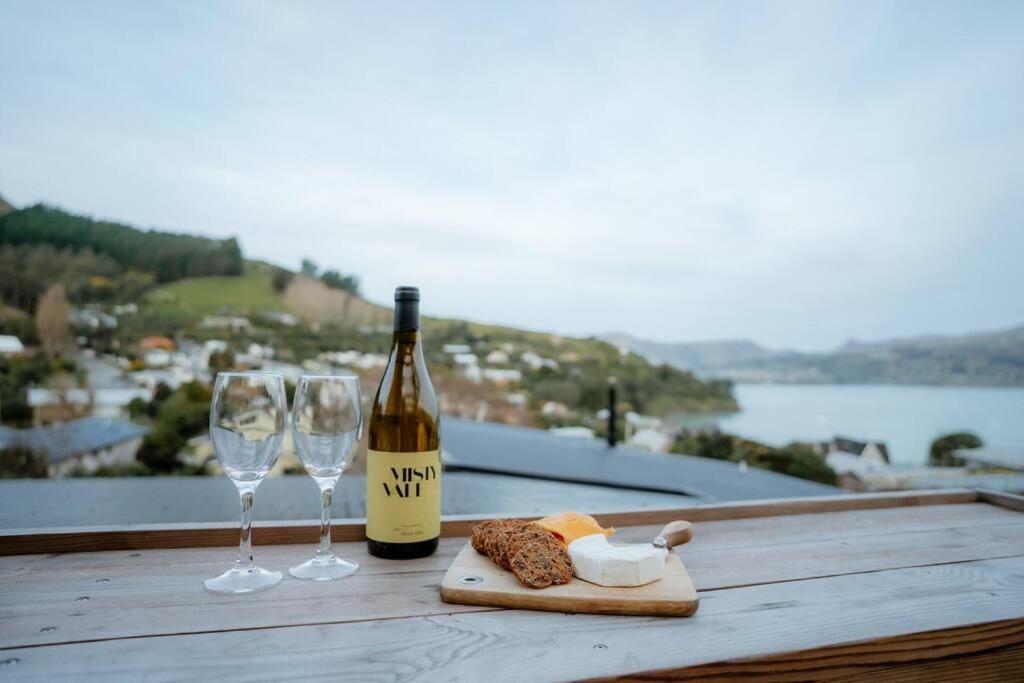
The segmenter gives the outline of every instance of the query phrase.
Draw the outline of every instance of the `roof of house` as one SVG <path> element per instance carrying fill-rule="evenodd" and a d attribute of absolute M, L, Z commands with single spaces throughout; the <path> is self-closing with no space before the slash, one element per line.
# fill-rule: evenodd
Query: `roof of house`
<path fill-rule="evenodd" d="M 874 443 L 882 455 L 886 462 L 891 462 L 889 456 L 886 443 L 880 441 L 866 442 L 856 440 L 840 436 L 835 436 L 830 444 L 835 450 L 859 456 L 870 443 Z"/>
<path fill-rule="evenodd" d="M 837 488 L 755 468 L 741 474 L 735 463 L 686 455 L 656 454 L 620 445 L 611 450 L 604 441 L 596 439 L 566 439 L 541 430 L 444 417 L 442 421 L 442 441 L 446 468 L 481 471 L 561 481 L 693 496 L 708 500 L 737 500 L 836 494 Z"/>
<path fill-rule="evenodd" d="M 149 350 L 155 349 L 174 350 L 175 346 L 174 341 L 168 337 L 164 336 L 150 336 L 142 339 L 140 343 L 141 348 Z"/>
<path fill-rule="evenodd" d="M 4 428 L 0 429 L 0 448 L 25 447 L 37 452 L 46 454 L 48 462 L 53 463 L 62 461 L 77 455 L 104 449 L 145 435 L 150 430 L 139 425 L 123 420 L 104 418 L 90 417 L 21 430 Z"/>
<path fill-rule="evenodd" d="M 0 529 L 189 522 L 237 522 L 238 501 L 226 476 L 167 476 L 163 477 L 93 477 L 77 479 L 0 480 Z M 539 516 L 575 509 L 597 513 L 690 506 L 702 502 L 684 496 L 472 472 L 445 472 L 442 489 L 442 513 L 446 515 Z M 255 520 L 318 520 L 320 500 L 308 475 L 268 476 L 259 487 L 260 503 L 254 507 Z M 346 473 L 337 484 L 332 511 L 336 519 L 365 517 L 366 476 Z"/>

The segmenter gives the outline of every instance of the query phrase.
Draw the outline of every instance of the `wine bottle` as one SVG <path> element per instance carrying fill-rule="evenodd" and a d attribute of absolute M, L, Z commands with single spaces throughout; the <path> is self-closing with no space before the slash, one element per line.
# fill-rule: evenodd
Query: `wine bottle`
<path fill-rule="evenodd" d="M 390 357 L 373 402 L 368 437 L 366 533 L 370 555 L 391 559 L 409 559 L 427 556 L 436 550 L 440 533 L 441 469 L 440 456 L 440 418 L 437 399 L 428 374 L 422 350 L 419 315 L 419 290 L 414 287 L 398 287 L 395 292 L 394 330 Z"/>

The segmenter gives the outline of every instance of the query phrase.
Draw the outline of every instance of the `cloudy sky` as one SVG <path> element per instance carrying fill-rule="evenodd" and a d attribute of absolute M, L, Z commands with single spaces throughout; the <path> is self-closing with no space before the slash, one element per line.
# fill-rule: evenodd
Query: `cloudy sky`
<path fill-rule="evenodd" d="M 583 335 L 616 329 L 659 340 L 750 338 L 775 347 L 826 348 L 847 340 L 997 328 L 1024 321 L 1024 2 L 644 2 L 636 3 L 48 2 L 0 1 L 0 194 L 18 206 L 44 200 L 76 211 L 144 226 L 239 237 L 246 255 L 295 268 L 303 256 L 361 276 L 367 297 L 386 303 L 397 284 L 418 284 L 428 313 Z"/>

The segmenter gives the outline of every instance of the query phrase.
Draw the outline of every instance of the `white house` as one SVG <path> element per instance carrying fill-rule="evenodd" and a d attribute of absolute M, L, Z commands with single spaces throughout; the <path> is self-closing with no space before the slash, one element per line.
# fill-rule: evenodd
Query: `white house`
<path fill-rule="evenodd" d="M 63 404 L 81 407 L 91 406 L 93 416 L 105 418 L 118 418 L 125 415 L 127 406 L 135 397 L 147 401 L 151 399 L 152 393 L 151 389 L 140 387 L 115 387 L 94 389 L 72 388 L 62 391 L 45 388 L 36 388 L 30 387 L 27 392 L 28 403 L 34 410 Z"/>
<path fill-rule="evenodd" d="M 626 443 L 631 446 L 654 452 L 662 453 L 668 451 L 673 442 L 673 438 L 669 435 L 657 429 L 644 428 L 638 430 L 627 439 Z"/>
<path fill-rule="evenodd" d="M 558 362 L 552 359 L 545 358 L 532 351 L 526 351 L 520 355 L 520 361 L 530 366 L 532 370 L 537 370 L 543 367 L 548 367 L 556 370 L 559 366 Z"/>
<path fill-rule="evenodd" d="M 568 406 L 564 403 L 555 401 L 547 401 L 542 404 L 541 410 L 541 414 L 546 417 L 567 417 L 569 414 Z"/>
<path fill-rule="evenodd" d="M 449 354 L 467 354 L 471 352 L 471 347 L 464 344 L 446 344 L 442 346 L 442 352 Z"/>
<path fill-rule="evenodd" d="M 487 354 L 486 359 L 486 363 L 494 365 L 500 365 L 507 364 L 510 359 L 509 354 L 501 350 L 494 350 Z"/>
<path fill-rule="evenodd" d="M 816 445 L 818 452 L 824 455 L 835 453 L 846 453 L 866 461 L 885 465 L 890 462 L 887 446 L 883 441 L 860 441 L 836 435 L 830 442 L 824 442 Z"/>
<path fill-rule="evenodd" d="M 501 385 L 521 381 L 522 377 L 522 372 L 517 369 L 491 368 L 484 368 L 482 371 L 482 378 L 491 382 Z"/>
<path fill-rule="evenodd" d="M 247 318 L 238 316 L 209 315 L 204 317 L 201 322 L 200 326 L 204 328 L 221 328 L 228 329 L 232 331 L 245 331 L 251 328 L 251 323 Z"/>
<path fill-rule="evenodd" d="M 162 348 L 148 349 L 144 354 L 142 359 L 146 366 L 152 368 L 161 368 L 170 365 L 172 360 L 172 355 L 170 351 Z"/>
<path fill-rule="evenodd" d="M 0 335 L 0 353 L 7 355 L 19 354 L 24 352 L 24 346 L 18 337 L 10 335 Z"/>

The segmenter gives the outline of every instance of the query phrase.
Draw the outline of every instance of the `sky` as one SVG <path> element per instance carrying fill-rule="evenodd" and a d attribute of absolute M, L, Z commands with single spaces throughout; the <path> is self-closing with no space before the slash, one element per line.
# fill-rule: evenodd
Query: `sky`
<path fill-rule="evenodd" d="M 81 213 L 141 226 L 238 238 L 246 255 L 296 269 L 302 257 L 360 276 L 366 297 L 387 304 L 396 285 L 419 285 L 425 313 L 581 336 L 617 330 L 660 341 L 750 338 L 771 347 L 827 349 L 848 341 L 996 329 L 1024 323 L 1024 3 L 1016 2 L 466 2 L 0 2 L 0 195 L 18 206 L 44 201 Z"/>

